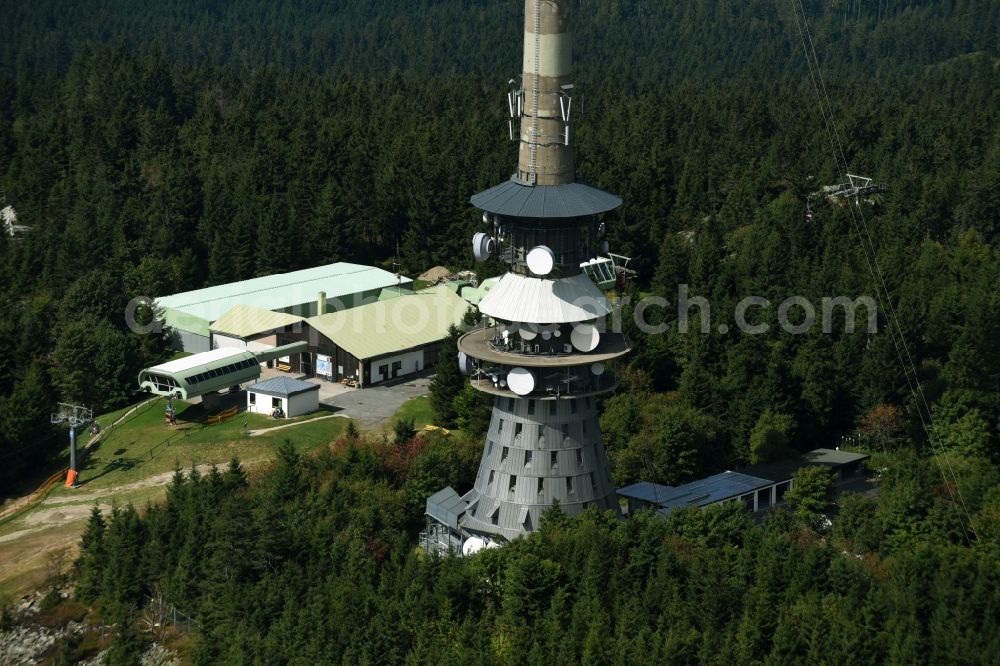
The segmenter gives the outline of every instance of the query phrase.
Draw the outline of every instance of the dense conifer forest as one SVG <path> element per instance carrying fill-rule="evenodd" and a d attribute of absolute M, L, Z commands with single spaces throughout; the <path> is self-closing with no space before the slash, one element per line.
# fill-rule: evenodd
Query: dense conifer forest
<path fill-rule="evenodd" d="M 877 331 L 788 334 L 775 325 L 775 308 L 760 312 L 767 334 L 677 332 L 676 311 L 658 307 L 649 317 L 668 332 L 648 336 L 623 318 L 635 345 L 620 392 L 603 404 L 602 427 L 618 484 L 649 479 L 671 484 L 795 451 L 850 442 L 875 454 L 884 482 L 878 501 L 848 496 L 831 531 L 807 511 L 779 513 L 760 526 L 730 507 L 617 523 L 595 514 L 571 521 L 553 512 L 539 534 L 468 561 L 427 559 L 413 553 L 424 497 L 446 484 L 467 488 L 479 456 L 480 407 L 450 374 L 434 393 L 441 419 L 466 431 L 449 442 L 418 439 L 393 457 L 380 442 L 348 437 L 317 458 L 300 459 L 287 449 L 273 469 L 249 481 L 240 469 L 176 480 L 164 505 L 93 517 L 78 565 L 78 595 L 110 618 L 123 618 L 158 591 L 199 620 L 198 662 L 563 661 L 598 663 L 642 661 L 930 663 L 997 660 L 1000 418 L 1000 5 L 990 0 L 808 1 L 803 4 L 849 167 L 887 187 L 863 209 L 907 354 L 901 354 L 883 309 Z M 520 70 L 522 3 L 510 1 L 152 3 L 35 1 L 8 3 L 0 22 L 0 190 L 28 232 L 0 240 L 0 487 L 43 464 L 65 437 L 47 424 L 56 400 L 84 402 L 99 412 L 129 402 L 138 369 L 168 355 L 164 337 L 131 333 L 124 316 L 127 301 L 335 261 L 390 263 L 397 247 L 410 274 L 436 264 L 474 269 L 467 240 L 479 224 L 468 197 L 510 176 L 516 153 L 507 138 L 503 92 Z M 579 106 L 576 149 L 579 177 L 623 197 L 624 206 L 607 217 L 612 250 L 630 256 L 638 274 L 622 296 L 660 295 L 675 303 L 679 283 L 725 317 L 744 296 L 821 298 L 880 294 L 847 208 L 808 195 L 843 180 L 830 146 L 790 2 L 580 0 L 575 15 Z M 127 622 L 119 622 L 121 664 L 136 647 Z M 912 395 L 907 382 L 919 382 L 928 407 Z"/>

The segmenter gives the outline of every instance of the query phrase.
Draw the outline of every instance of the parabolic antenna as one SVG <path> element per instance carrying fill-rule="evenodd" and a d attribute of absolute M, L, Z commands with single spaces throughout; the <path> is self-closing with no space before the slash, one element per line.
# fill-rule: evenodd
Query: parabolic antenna
<path fill-rule="evenodd" d="M 529 341 L 535 339 L 537 335 L 537 328 L 533 324 L 527 323 L 522 323 L 518 328 L 518 333 L 522 340 Z"/>
<path fill-rule="evenodd" d="M 553 270 L 555 257 L 553 251 L 546 246 L 541 245 L 533 248 L 527 255 L 526 260 L 529 270 L 536 275 L 542 276 L 547 275 Z"/>
<path fill-rule="evenodd" d="M 474 369 L 473 367 L 472 360 L 463 352 L 458 352 L 458 363 L 461 373 L 466 376 L 471 375 Z"/>
<path fill-rule="evenodd" d="M 535 387 L 535 378 L 533 373 L 528 369 L 521 367 L 515 367 L 510 370 L 507 375 L 507 386 L 515 393 L 522 396 L 527 395 L 533 391 Z"/>
<path fill-rule="evenodd" d="M 589 352 L 594 350 L 598 345 L 600 341 L 600 333 L 594 325 L 590 324 L 577 324 L 574 328 L 570 338 L 573 347 L 582 352 Z"/>
<path fill-rule="evenodd" d="M 486 543 L 485 540 L 479 537 L 471 537 L 465 541 L 462 546 L 462 552 L 465 557 L 476 553 L 486 547 Z"/>
<path fill-rule="evenodd" d="M 477 261 L 485 261 L 489 259 L 493 252 L 494 246 L 494 239 L 483 232 L 477 232 L 472 239 L 474 256 Z"/>
<path fill-rule="evenodd" d="M 600 362 L 596 362 L 591 365 L 591 373 L 596 376 L 599 376 L 603 374 L 605 370 L 604 364 Z"/>
<path fill-rule="evenodd" d="M 542 339 L 547 341 L 552 337 L 552 333 L 551 330 L 546 329 L 541 332 L 541 335 Z"/>

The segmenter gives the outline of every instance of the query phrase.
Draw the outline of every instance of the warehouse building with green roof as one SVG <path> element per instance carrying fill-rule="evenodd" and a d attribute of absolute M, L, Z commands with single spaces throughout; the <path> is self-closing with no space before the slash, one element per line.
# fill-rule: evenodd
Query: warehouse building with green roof
<path fill-rule="evenodd" d="M 202 352 L 220 346 L 238 346 L 228 338 L 249 340 L 238 335 L 249 327 L 266 326 L 276 322 L 275 326 L 248 334 L 249 339 L 264 331 L 273 330 L 295 323 L 285 320 L 263 321 L 262 311 L 290 315 L 302 318 L 349 309 L 367 303 L 377 301 L 383 288 L 410 289 L 413 281 L 378 268 L 342 262 L 308 269 L 262 277 L 165 296 L 156 299 L 157 306 L 162 308 L 164 323 L 174 331 L 174 347 L 191 352 Z M 238 331 L 218 330 L 219 344 L 214 345 L 212 326 L 229 312 L 230 320 L 222 329 L 230 327 L 242 317 L 245 325 Z M 250 309 L 232 313 L 239 305 Z"/>

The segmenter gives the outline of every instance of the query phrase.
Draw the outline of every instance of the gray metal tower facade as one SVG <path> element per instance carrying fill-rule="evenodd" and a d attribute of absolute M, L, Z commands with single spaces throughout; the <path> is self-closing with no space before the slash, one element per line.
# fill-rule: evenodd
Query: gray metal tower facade
<path fill-rule="evenodd" d="M 511 139 L 519 143 L 517 170 L 508 181 L 472 197 L 471 202 L 482 211 L 486 229 L 473 239 L 474 254 L 480 261 L 496 253 L 511 268 L 479 303 L 485 325 L 460 337 L 458 363 L 475 388 L 495 396 L 492 415 L 474 488 L 462 495 L 447 487 L 427 500 L 427 531 L 421 536 L 428 550 L 460 549 L 466 553 L 507 541 L 537 529 L 543 512 L 557 500 L 564 513 L 577 514 L 590 507 L 618 512 L 618 504 L 598 424 L 595 399 L 617 388 L 614 363 L 631 349 L 626 338 L 605 326 L 612 309 L 607 299 L 580 267 L 596 255 L 604 230 L 597 217 L 621 204 L 621 199 L 576 180 L 572 141 L 573 86 L 571 80 L 570 0 L 526 0 L 522 86 L 507 93 Z"/>

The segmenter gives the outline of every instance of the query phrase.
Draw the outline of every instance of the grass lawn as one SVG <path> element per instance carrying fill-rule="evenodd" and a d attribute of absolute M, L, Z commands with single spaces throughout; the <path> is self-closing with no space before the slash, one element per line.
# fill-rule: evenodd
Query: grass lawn
<path fill-rule="evenodd" d="M 327 415 L 325 411 L 278 421 L 264 415 L 244 412 L 221 424 L 210 426 L 204 424 L 205 413 L 201 406 L 175 401 L 177 426 L 164 425 L 164 401 L 160 399 L 143 408 L 117 427 L 107 431 L 101 441 L 89 450 L 79 473 L 84 488 L 95 489 L 117 487 L 173 470 L 176 463 L 186 468 L 194 465 L 215 463 L 224 465 L 234 453 L 242 460 L 253 461 L 272 457 L 276 446 L 285 439 L 293 441 L 299 450 L 306 451 L 333 441 L 346 429 L 347 418 L 332 418 L 263 434 L 250 438 L 244 431 L 284 425 Z M 100 422 L 110 424 L 113 420 L 107 415 L 99 418 Z"/>
<path fill-rule="evenodd" d="M 419 429 L 428 424 L 434 424 L 434 416 L 429 394 L 408 399 L 393 416 L 390 420 L 388 426 L 390 430 L 397 421 L 407 418 L 412 418 L 414 422 L 414 428 Z"/>

